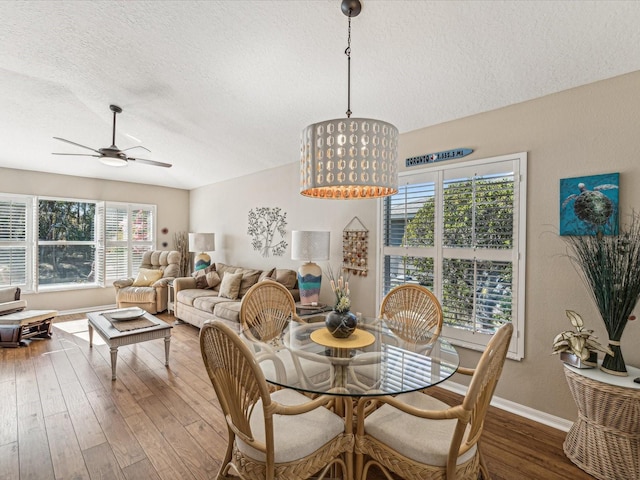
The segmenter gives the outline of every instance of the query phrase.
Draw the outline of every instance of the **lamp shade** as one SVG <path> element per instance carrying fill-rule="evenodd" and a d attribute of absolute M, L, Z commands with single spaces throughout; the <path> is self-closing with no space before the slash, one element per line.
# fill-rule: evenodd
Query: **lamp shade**
<path fill-rule="evenodd" d="M 336 199 L 359 199 L 383 197 L 397 193 L 397 147 L 398 131 L 396 127 L 384 121 L 362 118 L 342 118 L 312 124 L 304 129 L 301 136 L 300 191 L 302 195 L 315 198 Z"/>
<path fill-rule="evenodd" d="M 189 252 L 200 252 L 215 251 L 215 233 L 189 233 Z"/>
<path fill-rule="evenodd" d="M 326 231 L 293 231 L 292 232 L 292 260 L 301 260 L 309 262 L 314 261 L 324 261 L 329 260 L 330 250 L 330 232 Z"/>

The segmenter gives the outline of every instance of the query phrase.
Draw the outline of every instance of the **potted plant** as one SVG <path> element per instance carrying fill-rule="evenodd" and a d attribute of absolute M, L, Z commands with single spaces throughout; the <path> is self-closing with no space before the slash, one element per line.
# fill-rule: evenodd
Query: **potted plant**
<path fill-rule="evenodd" d="M 577 329 L 574 331 L 566 331 L 562 332 L 555 337 L 553 343 L 553 354 L 560 353 L 561 358 L 564 362 L 579 368 L 592 368 L 597 366 L 597 350 L 612 355 L 614 354 L 610 349 L 600 344 L 594 340 L 593 331 L 584 329 L 584 323 L 580 315 L 574 311 L 570 310 L 566 310 L 565 312 L 571 323 Z"/>
<path fill-rule="evenodd" d="M 604 322 L 608 335 L 608 342 L 610 351 L 606 354 L 600 367 L 603 371 L 616 375 L 626 376 L 627 372 L 620 344 L 620 339 L 628 321 L 636 318 L 631 313 L 640 299 L 640 214 L 633 212 L 628 227 L 617 235 L 609 235 L 573 236 L 565 237 L 569 250 L 569 258 L 581 273 Z"/>
<path fill-rule="evenodd" d="M 330 280 L 331 289 L 335 296 L 335 303 L 333 311 L 327 314 L 325 322 L 327 328 L 334 337 L 339 338 L 346 338 L 352 334 L 357 325 L 357 317 L 350 310 L 351 305 L 349 296 L 350 294 L 348 278 L 344 279 L 342 275 L 337 279 L 329 266 L 327 273 Z"/>

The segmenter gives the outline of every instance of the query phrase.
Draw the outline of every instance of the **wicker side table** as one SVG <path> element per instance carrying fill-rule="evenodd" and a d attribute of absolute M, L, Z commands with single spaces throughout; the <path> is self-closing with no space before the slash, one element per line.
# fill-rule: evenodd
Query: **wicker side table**
<path fill-rule="evenodd" d="M 597 369 L 578 369 L 565 364 L 565 375 L 570 389 L 578 408 L 578 419 L 571 428 L 564 443 L 564 452 L 571 461 L 583 470 L 601 480 L 640 480 L 640 385 L 633 383 L 633 378 L 640 376 L 640 369 L 627 366 L 629 377 L 618 377 L 604 373 Z"/>

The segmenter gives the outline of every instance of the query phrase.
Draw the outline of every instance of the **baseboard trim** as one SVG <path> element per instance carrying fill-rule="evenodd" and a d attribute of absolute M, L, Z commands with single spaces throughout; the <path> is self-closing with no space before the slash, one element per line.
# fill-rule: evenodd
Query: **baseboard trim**
<path fill-rule="evenodd" d="M 574 422 L 513 402 L 499 397 L 494 396 L 490 404 L 495 407 L 556 429 L 563 431 L 568 432 Z M 442 388 L 464 396 L 467 390 L 467 386 L 448 381 L 438 385 Z"/>

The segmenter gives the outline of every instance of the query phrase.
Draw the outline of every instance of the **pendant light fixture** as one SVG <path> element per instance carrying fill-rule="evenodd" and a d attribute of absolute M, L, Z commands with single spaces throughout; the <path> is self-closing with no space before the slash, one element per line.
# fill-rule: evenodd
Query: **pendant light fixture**
<path fill-rule="evenodd" d="M 397 151 L 398 129 L 391 124 L 380 120 L 364 118 L 351 118 L 350 97 L 351 19 L 359 14 L 361 10 L 360 0 L 342 0 L 341 10 L 348 18 L 348 41 L 346 50 L 348 73 L 346 118 L 328 120 L 310 125 L 303 130 L 301 136 L 300 193 L 308 197 L 330 199 L 362 199 L 383 197 L 397 193 Z"/>

